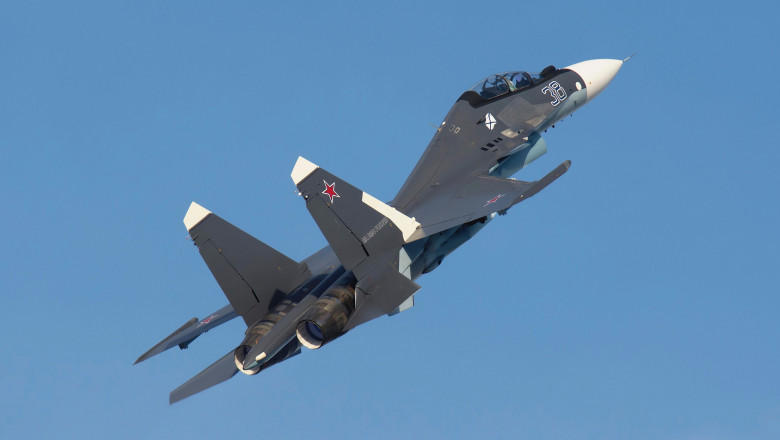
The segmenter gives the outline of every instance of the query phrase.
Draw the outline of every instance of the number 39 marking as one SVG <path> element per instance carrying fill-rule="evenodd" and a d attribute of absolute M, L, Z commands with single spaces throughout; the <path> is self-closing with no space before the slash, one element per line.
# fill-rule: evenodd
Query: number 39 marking
<path fill-rule="evenodd" d="M 549 94 L 553 100 L 549 103 L 553 106 L 556 106 L 566 99 L 567 97 L 566 91 L 563 88 L 557 81 L 551 81 L 548 85 L 541 89 L 542 94 Z"/>

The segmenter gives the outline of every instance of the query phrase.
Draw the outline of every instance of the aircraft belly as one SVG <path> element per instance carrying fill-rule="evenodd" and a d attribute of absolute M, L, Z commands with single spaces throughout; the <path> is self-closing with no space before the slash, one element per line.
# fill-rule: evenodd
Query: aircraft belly
<path fill-rule="evenodd" d="M 464 224 L 458 225 L 429 237 L 422 239 L 424 249 L 412 262 L 410 266 L 410 272 L 413 280 L 425 273 L 427 273 L 437 268 L 443 259 L 475 235 L 492 220 L 492 216 L 487 216 L 484 218 Z"/>

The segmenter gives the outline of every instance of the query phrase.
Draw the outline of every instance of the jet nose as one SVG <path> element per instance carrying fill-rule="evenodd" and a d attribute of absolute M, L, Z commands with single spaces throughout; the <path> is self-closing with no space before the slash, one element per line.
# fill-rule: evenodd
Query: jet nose
<path fill-rule="evenodd" d="M 585 82 L 584 86 L 587 91 L 586 97 L 588 102 L 605 89 L 615 76 L 623 65 L 623 61 L 612 59 L 595 59 L 577 63 L 565 68 L 575 71 Z"/>

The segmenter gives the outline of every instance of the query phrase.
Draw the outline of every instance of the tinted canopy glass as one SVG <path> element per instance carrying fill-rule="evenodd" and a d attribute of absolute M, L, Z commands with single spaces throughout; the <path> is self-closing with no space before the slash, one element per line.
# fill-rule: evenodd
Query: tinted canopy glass
<path fill-rule="evenodd" d="M 492 75 L 474 85 L 470 90 L 471 90 L 477 93 L 484 99 L 489 99 L 511 92 L 509 81 L 504 76 L 496 74 L 498 75 Z"/>
<path fill-rule="evenodd" d="M 490 99 L 520 89 L 527 87 L 531 85 L 530 76 L 525 72 L 517 71 L 515 72 L 508 72 L 492 75 L 474 85 L 470 90 L 476 92 L 484 99 Z"/>
<path fill-rule="evenodd" d="M 530 76 L 525 72 L 520 71 L 516 72 L 510 72 L 503 74 L 510 82 L 514 87 L 516 89 L 521 89 L 531 85 Z"/>

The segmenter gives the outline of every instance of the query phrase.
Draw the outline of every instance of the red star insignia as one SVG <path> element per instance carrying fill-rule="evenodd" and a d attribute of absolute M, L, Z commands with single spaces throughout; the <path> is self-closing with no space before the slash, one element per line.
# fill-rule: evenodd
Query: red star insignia
<path fill-rule="evenodd" d="M 506 194 L 500 194 L 498 195 L 492 199 L 488 200 L 484 206 L 482 207 L 487 207 L 489 204 L 497 202 L 498 200 L 499 199 L 505 195 Z"/>
<path fill-rule="evenodd" d="M 329 184 L 325 181 L 323 180 L 324 185 L 325 183 L 326 189 L 321 193 L 327 195 L 330 199 L 330 203 L 332 204 L 334 200 L 334 198 L 340 198 L 340 196 L 336 193 L 335 188 L 335 181 L 333 184 Z"/>
<path fill-rule="evenodd" d="M 217 316 L 213 314 L 207 318 L 203 320 L 199 323 L 198 327 L 205 325 L 211 322 L 211 321 Z"/>

